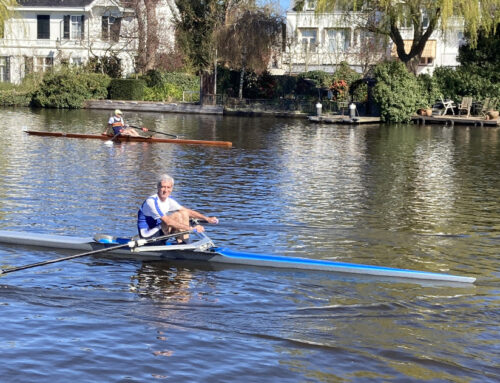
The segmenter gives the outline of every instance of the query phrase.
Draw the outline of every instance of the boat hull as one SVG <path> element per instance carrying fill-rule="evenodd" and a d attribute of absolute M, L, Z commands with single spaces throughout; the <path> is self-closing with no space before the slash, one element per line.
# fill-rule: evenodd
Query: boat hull
<path fill-rule="evenodd" d="M 201 239 L 187 245 L 171 245 L 141 246 L 133 248 L 123 248 L 111 250 L 101 253 L 105 255 L 116 255 L 122 258 L 132 258 L 140 260 L 179 260 L 200 261 L 224 264 L 307 270 L 315 270 L 342 273 L 420 280 L 463 283 L 474 283 L 476 278 L 446 274 L 394 268 L 311 259 L 273 255 L 258 254 L 232 251 L 228 249 L 215 247 L 209 238 L 203 235 Z M 72 237 L 0 230 L 0 243 L 33 246 L 69 250 L 77 250 L 83 252 L 105 249 L 110 246 L 116 245 L 116 243 L 99 243 L 88 237 Z"/>
<path fill-rule="evenodd" d="M 126 142 L 134 142 L 157 143 L 171 143 L 175 144 L 198 145 L 218 146 L 225 147 L 232 147 L 232 143 L 228 141 L 212 141 L 171 138 L 167 138 L 134 136 L 116 136 L 113 141 Z M 68 138 L 91 139 L 103 140 L 104 141 L 109 140 L 114 137 L 103 134 L 99 135 L 91 134 L 67 133 L 61 132 L 33 131 L 27 130 L 26 133 L 30 135 L 53 137 Z"/>

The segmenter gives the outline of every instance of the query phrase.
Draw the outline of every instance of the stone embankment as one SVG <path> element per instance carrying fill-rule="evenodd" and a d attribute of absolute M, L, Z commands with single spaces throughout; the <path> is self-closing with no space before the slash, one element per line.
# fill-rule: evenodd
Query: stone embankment
<path fill-rule="evenodd" d="M 171 113 L 204 114 L 222 115 L 259 116 L 306 118 L 308 114 L 295 111 L 289 111 L 269 110 L 257 107 L 250 108 L 246 107 L 237 108 L 237 107 L 226 108 L 221 105 L 201 105 L 190 103 L 171 103 L 140 101 L 110 100 L 89 100 L 84 103 L 84 108 L 110 110 L 119 109 L 125 111 L 135 111 L 148 112 Z"/>
<path fill-rule="evenodd" d="M 93 109 L 103 109 L 108 110 L 119 109 L 125 111 L 159 112 L 162 113 L 178 113 L 201 114 L 208 114 L 223 115 L 223 107 L 219 105 L 201 105 L 189 103 L 167 103 L 159 102 L 137 101 L 105 100 L 90 100 L 85 102 L 84 108 Z"/>

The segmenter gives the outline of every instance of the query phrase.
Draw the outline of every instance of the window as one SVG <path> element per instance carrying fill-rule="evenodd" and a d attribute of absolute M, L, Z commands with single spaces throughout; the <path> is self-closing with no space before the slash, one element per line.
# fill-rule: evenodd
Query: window
<path fill-rule="evenodd" d="M 3 56 L 5 57 L 0 57 L 0 82 L 10 82 L 10 59 L 11 58 Z"/>
<path fill-rule="evenodd" d="M 84 15 L 73 16 L 75 15 L 64 15 L 63 37 L 64 39 L 81 40 L 84 36 Z"/>
<path fill-rule="evenodd" d="M 316 0 L 306 0 L 305 5 L 305 10 L 315 10 L 316 6 Z"/>
<path fill-rule="evenodd" d="M 82 57 L 71 57 L 70 61 L 72 66 L 80 67 L 84 64 L 83 63 Z"/>
<path fill-rule="evenodd" d="M 328 50 L 330 53 L 339 52 L 343 52 L 348 50 L 350 46 L 350 29 L 327 29 Z"/>
<path fill-rule="evenodd" d="M 50 39 L 50 16 L 48 15 L 37 15 L 37 39 Z"/>
<path fill-rule="evenodd" d="M 117 17 L 109 16 L 102 16 L 102 40 L 109 41 L 118 42 L 119 38 L 121 22 L 121 18 Z"/>
<path fill-rule="evenodd" d="M 302 48 L 303 52 L 314 52 L 316 51 L 317 35 L 317 30 L 315 29 L 300 29 Z"/>
<path fill-rule="evenodd" d="M 53 57 L 48 56 L 46 57 L 34 57 L 34 71 L 37 72 L 45 72 L 52 69 L 53 65 Z"/>
<path fill-rule="evenodd" d="M 424 66 L 428 65 L 432 65 L 434 60 L 432 57 L 421 57 L 419 64 L 420 65 Z"/>

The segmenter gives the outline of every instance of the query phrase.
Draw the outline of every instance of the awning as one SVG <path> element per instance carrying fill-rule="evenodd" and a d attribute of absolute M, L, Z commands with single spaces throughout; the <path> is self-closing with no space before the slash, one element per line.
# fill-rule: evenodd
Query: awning
<path fill-rule="evenodd" d="M 436 56 L 436 40 L 428 40 L 423 50 L 421 57 L 424 58 L 433 58 L 433 60 Z M 409 53 L 413 42 L 413 40 L 404 40 L 404 45 L 406 54 L 407 53 Z M 396 46 L 395 44 L 392 44 L 391 56 L 396 57 L 397 57 Z"/>

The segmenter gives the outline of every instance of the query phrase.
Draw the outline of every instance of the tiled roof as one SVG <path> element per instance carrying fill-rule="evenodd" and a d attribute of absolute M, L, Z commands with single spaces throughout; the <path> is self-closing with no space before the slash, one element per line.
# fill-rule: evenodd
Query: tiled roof
<path fill-rule="evenodd" d="M 22 6 L 33 7 L 83 7 L 88 5 L 95 0 L 18 0 L 18 4 Z"/>

